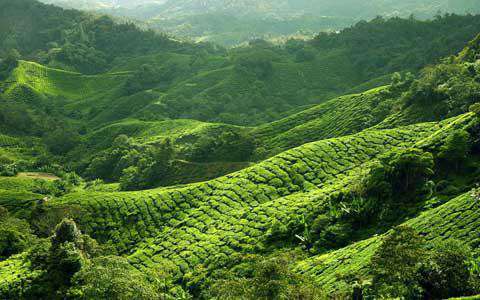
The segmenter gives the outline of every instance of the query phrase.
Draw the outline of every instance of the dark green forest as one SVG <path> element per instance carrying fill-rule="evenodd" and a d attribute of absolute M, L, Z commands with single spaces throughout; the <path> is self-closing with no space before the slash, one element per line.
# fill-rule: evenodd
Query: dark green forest
<path fill-rule="evenodd" d="M 259 37 L 239 47 L 227 48 L 211 42 L 193 42 L 141 27 L 130 21 L 96 13 L 65 9 L 31 0 L 0 0 L 0 299 L 458 299 L 475 299 L 480 293 L 480 213 L 480 15 L 468 14 L 437 14 L 428 19 L 388 15 L 338 26 L 342 30 L 316 33 L 312 39 L 287 38 L 279 44 Z"/>

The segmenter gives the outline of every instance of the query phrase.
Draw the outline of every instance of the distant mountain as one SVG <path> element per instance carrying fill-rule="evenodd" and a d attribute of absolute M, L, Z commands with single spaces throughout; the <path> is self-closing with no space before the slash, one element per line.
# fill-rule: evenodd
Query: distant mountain
<path fill-rule="evenodd" d="M 387 17 L 399 16 L 406 17 L 412 14 L 421 19 L 430 18 L 440 13 L 455 13 L 460 14 L 480 12 L 480 1 L 474 0 L 407 0 L 403 1 L 385 0 L 344 0 L 340 1 L 324 0 L 169 0 L 43 0 L 43 2 L 56 4 L 64 7 L 94 10 L 120 17 L 125 17 L 142 21 L 146 23 L 148 27 L 170 33 L 176 36 L 189 38 L 199 41 L 211 41 L 229 46 L 239 44 L 246 41 L 258 38 L 271 39 L 293 36 L 302 37 L 311 37 L 320 31 L 335 31 L 349 26 L 360 20 L 371 19 L 379 15 Z"/>
<path fill-rule="evenodd" d="M 139 6 L 152 4 L 159 5 L 163 4 L 168 0 L 105 0 L 43 0 L 44 3 L 53 4 L 67 8 L 74 8 L 88 10 L 108 9 L 121 8 L 135 8 Z"/>
<path fill-rule="evenodd" d="M 408 0 L 404 1 L 384 0 L 346 0 L 340 1 L 322 0 L 208 0 L 167 0 L 165 3 L 151 9 L 156 12 L 157 17 L 166 18 L 175 18 L 188 15 L 196 15 L 210 13 L 220 13 L 238 16 L 250 16 L 255 13 L 264 17 L 292 17 L 302 15 L 333 16 L 337 17 L 368 18 L 374 17 L 378 15 L 387 16 L 405 15 L 414 14 L 423 17 L 427 17 L 432 16 L 439 12 L 454 12 L 458 13 L 473 12 L 478 12 L 480 8 L 480 3 L 475 0 Z"/>

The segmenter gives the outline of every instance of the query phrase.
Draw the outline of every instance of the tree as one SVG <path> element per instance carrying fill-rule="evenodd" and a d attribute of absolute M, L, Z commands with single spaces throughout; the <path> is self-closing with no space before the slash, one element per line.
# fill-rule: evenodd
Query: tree
<path fill-rule="evenodd" d="M 297 62 L 309 62 L 315 59 L 316 55 L 315 51 L 312 49 L 307 48 L 303 48 L 299 50 L 298 50 L 296 54 L 295 58 Z"/>
<path fill-rule="evenodd" d="M 480 189 L 477 185 L 477 188 L 474 188 L 471 193 L 472 198 L 477 202 L 480 202 Z"/>
<path fill-rule="evenodd" d="M 384 239 L 381 245 L 375 253 L 372 259 L 371 264 L 373 279 L 373 288 L 378 296 L 390 298 L 398 298 L 413 299 L 418 298 L 422 293 L 422 289 L 418 282 L 419 280 L 419 271 L 421 264 L 425 257 L 426 253 L 424 241 L 412 228 L 403 225 L 393 229 Z"/>
<path fill-rule="evenodd" d="M 148 149 L 148 153 L 151 158 L 153 162 L 150 167 L 148 176 L 151 181 L 155 180 L 159 180 L 167 176 L 171 167 L 171 163 L 174 158 L 175 152 L 171 140 L 167 138 L 167 139 L 163 141 L 160 145 L 151 147 Z"/>
<path fill-rule="evenodd" d="M 52 239 L 52 246 L 55 247 L 67 242 L 73 243 L 78 247 L 81 242 L 81 233 L 76 224 L 73 220 L 69 219 L 65 219 L 56 226 L 54 234 L 51 239 Z"/>
<path fill-rule="evenodd" d="M 469 107 L 469 111 L 475 113 L 476 116 L 480 116 L 480 103 L 476 103 L 474 104 Z"/>
<path fill-rule="evenodd" d="M 139 158 L 130 166 L 126 168 L 122 171 L 122 175 L 120 179 L 120 188 L 123 190 L 135 190 L 152 187 L 156 183 L 160 182 L 168 176 L 171 170 L 171 166 L 174 155 L 174 151 L 171 140 L 167 139 L 160 144 L 155 146 L 148 146 L 143 153 L 139 154 Z"/>
<path fill-rule="evenodd" d="M 135 158 L 129 159 L 126 163 L 127 157 L 132 156 L 136 150 L 136 146 L 128 136 L 124 135 L 119 135 L 113 141 L 110 148 L 106 149 L 95 156 L 86 171 L 88 177 L 93 178 L 100 178 L 104 180 L 118 180 L 123 170 L 136 163 L 138 154 Z"/>
<path fill-rule="evenodd" d="M 65 128 L 59 128 L 52 132 L 45 135 L 44 140 L 49 150 L 54 154 L 61 155 L 65 154 L 71 150 L 79 144 L 81 140 L 79 134 L 75 131 L 71 129 Z"/>
<path fill-rule="evenodd" d="M 2 62 L 0 59 L 0 79 L 3 79 L 9 76 L 11 71 L 17 67 L 18 65 L 18 61 L 21 57 L 20 53 L 15 49 L 11 49 L 8 53 L 6 57 Z"/>
<path fill-rule="evenodd" d="M 444 145 L 440 148 L 440 152 L 438 156 L 442 161 L 448 163 L 444 166 L 447 168 L 449 164 L 453 164 L 456 171 L 458 171 L 460 166 L 464 163 L 469 153 L 471 148 L 470 139 L 470 135 L 467 131 L 463 130 L 457 130 L 448 136 L 446 140 Z"/>
<path fill-rule="evenodd" d="M 31 242 L 35 240 L 31 229 L 29 225 L 26 221 L 22 220 L 9 216 L 8 211 L 2 208 L 2 210 L 0 213 L 0 261 L 11 256 L 12 255 L 20 253 L 29 247 Z"/>
<path fill-rule="evenodd" d="M 155 83 L 159 82 L 159 70 L 156 70 L 153 66 L 149 65 L 142 65 L 138 70 L 134 72 L 132 76 L 125 82 L 124 88 L 126 95 L 131 95 L 140 91 L 148 89 L 154 86 Z"/>
<path fill-rule="evenodd" d="M 18 133 L 25 134 L 37 134 L 41 125 L 37 121 L 31 110 L 28 109 L 27 105 L 23 103 L 13 102 L 4 101 L 0 95 L 0 127 L 4 130 L 8 132 Z"/>
<path fill-rule="evenodd" d="M 365 188 L 367 196 L 373 196 L 379 199 L 384 198 L 390 199 L 394 194 L 397 199 L 412 200 L 420 193 L 425 192 L 426 184 L 434 173 L 433 169 L 434 165 L 433 155 L 429 152 L 425 152 L 419 149 L 412 148 L 403 150 L 390 152 L 380 159 L 380 163 L 373 167 L 368 178 L 366 179 Z"/>
<path fill-rule="evenodd" d="M 124 191 L 135 190 L 143 188 L 145 183 L 142 178 L 141 173 L 138 167 L 132 166 L 129 167 L 123 170 L 122 175 L 119 180 L 120 184 L 120 189 Z"/>
<path fill-rule="evenodd" d="M 246 54 L 241 56 L 237 58 L 235 68 L 240 74 L 250 74 L 255 75 L 258 79 L 263 80 L 267 79 L 273 75 L 273 65 L 271 57 L 267 51 L 263 51 L 256 49 L 252 49 L 252 53 Z"/>
<path fill-rule="evenodd" d="M 228 161 L 239 162 L 248 160 L 251 156 L 255 148 L 253 137 L 247 133 L 241 133 L 233 131 L 223 131 L 220 135 L 215 137 L 206 135 L 199 138 L 197 142 L 193 146 L 189 155 L 191 160 L 200 162 L 221 161 Z"/>
<path fill-rule="evenodd" d="M 72 282 L 72 286 L 67 293 L 71 299 L 117 299 L 121 300 L 136 299 L 174 299 L 164 292 L 169 290 L 172 287 L 164 285 L 169 282 L 168 275 L 159 273 L 153 274 L 144 273 L 134 268 L 125 258 L 112 256 L 95 258 L 73 277 Z"/>
<path fill-rule="evenodd" d="M 105 70 L 108 65 L 107 61 L 107 57 L 105 53 L 87 45 L 83 43 L 78 43 L 74 43 L 76 44 L 67 43 L 57 52 L 55 52 L 54 58 L 57 60 L 74 67 L 77 71 L 82 72 L 88 74 L 94 74 Z"/>
<path fill-rule="evenodd" d="M 390 168 L 389 173 L 391 181 L 395 192 L 399 191 L 404 194 L 412 193 L 414 196 L 414 192 L 425 185 L 426 181 L 433 175 L 433 171 L 434 163 L 432 154 L 418 149 L 407 149 L 407 150 L 394 154 L 389 163 Z"/>
<path fill-rule="evenodd" d="M 448 240 L 434 243 L 432 249 L 421 270 L 422 285 L 426 294 L 425 298 L 430 299 L 445 299 L 455 297 L 463 296 L 471 292 L 470 280 L 471 274 L 469 269 L 472 256 L 472 252 L 470 248 L 464 244 L 456 240 Z"/>
<path fill-rule="evenodd" d="M 69 219 L 65 219 L 60 222 L 55 229 L 54 234 L 51 238 L 51 246 L 48 261 L 48 274 L 55 290 L 59 289 L 63 289 L 68 286 L 73 275 L 81 269 L 85 262 L 85 257 L 81 250 L 83 247 L 83 242 L 82 235 L 75 222 Z"/>
<path fill-rule="evenodd" d="M 280 256 L 271 258 L 259 257 L 255 257 L 243 266 L 238 266 L 236 269 L 242 272 L 243 268 L 251 275 L 246 277 L 238 274 L 223 274 L 225 278 L 233 278 L 231 279 L 220 279 L 215 281 L 211 288 L 209 296 L 218 299 L 257 299 L 261 300 L 274 299 L 304 299 L 308 300 L 323 299 L 321 292 L 304 277 L 293 272 L 290 268 L 291 259 L 289 254 L 285 254 Z"/>

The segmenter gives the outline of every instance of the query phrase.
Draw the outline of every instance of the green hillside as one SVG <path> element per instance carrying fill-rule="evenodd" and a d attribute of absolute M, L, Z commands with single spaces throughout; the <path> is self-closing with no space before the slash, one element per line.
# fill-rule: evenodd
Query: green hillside
<path fill-rule="evenodd" d="M 260 39 L 230 50 L 213 44 L 184 42 L 109 17 L 59 8 L 32 0 L 0 1 L 0 299 L 299 299 L 452 299 L 480 295 L 479 207 L 480 193 L 480 21 L 479 15 L 447 15 L 428 20 L 377 17 L 370 21 L 361 21 L 336 33 L 320 33 L 312 41 L 290 40 L 280 46 Z M 402 11 L 432 11 L 432 5 L 452 5 L 448 2 L 409 1 L 398 5 L 387 1 L 380 8 L 395 7 Z M 287 14 L 310 4 L 284 1 L 283 8 Z M 379 1 L 358 2 L 358 12 L 377 9 Z M 248 9 L 271 12 L 275 8 L 263 0 Z M 206 8 L 189 1 L 181 1 L 183 12 Z M 203 2 L 214 13 L 221 0 Z M 322 0 L 326 10 L 336 11 L 342 7 Z M 223 8 L 223 13 L 250 2 L 241 1 Z M 183 14 L 167 0 L 167 12 Z M 114 2 L 121 7 L 133 3 Z M 456 9 L 468 9 L 467 2 Z"/>
<path fill-rule="evenodd" d="M 113 89 L 121 85 L 128 73 L 116 73 L 100 75 L 83 75 L 79 73 L 72 72 L 49 68 L 32 62 L 21 61 L 18 66 L 14 71 L 10 80 L 18 84 L 23 84 L 28 85 L 40 93 L 52 96 L 61 96 L 71 100 L 84 100 L 85 98 L 94 97 Z"/>
<path fill-rule="evenodd" d="M 277 121 L 255 128 L 252 133 L 259 141 L 259 143 L 265 150 L 269 149 L 268 153 L 280 152 L 285 150 L 308 142 L 351 134 L 358 132 L 373 126 L 379 123 L 388 116 L 392 107 L 397 101 L 389 97 L 388 87 L 380 87 L 361 94 L 357 94 L 344 96 L 330 100 L 324 103 Z M 341 115 L 341 120 L 336 119 Z"/>
<path fill-rule="evenodd" d="M 425 212 L 405 223 L 424 235 L 429 243 L 433 243 L 440 240 L 456 239 L 468 244 L 473 248 L 478 248 L 478 204 L 475 199 L 471 196 L 471 191 L 460 196 L 437 208 Z M 343 289 L 348 285 L 346 282 L 338 279 L 348 274 L 354 274 L 364 278 L 368 277 L 368 270 L 371 257 L 379 246 L 382 236 L 377 236 L 354 244 L 345 248 L 300 262 L 298 266 L 299 271 L 303 272 L 310 275 L 318 280 L 319 285 L 324 289 L 333 293 Z"/>
<path fill-rule="evenodd" d="M 179 118 L 247 126 L 261 125 L 284 117 L 306 105 L 316 104 L 348 93 L 359 92 L 387 84 L 392 73 L 409 71 L 416 72 L 426 65 L 437 63 L 440 58 L 458 53 L 476 34 L 480 18 L 475 15 L 449 15 L 425 21 L 395 18 L 387 19 L 377 18 L 368 22 L 360 22 L 335 34 L 321 33 L 313 41 L 291 40 L 279 46 L 260 40 L 253 41 L 246 46 L 227 50 L 213 44 L 180 42 L 168 37 L 139 29 L 132 24 L 116 24 L 112 19 L 41 4 L 32 0 L 22 0 L 14 3 L 2 2 L 3 22 L 0 39 L 2 57 L 15 53 L 27 61 L 34 61 L 48 68 L 44 70 L 22 63 L 16 72 L 18 83 L 27 83 L 38 92 L 67 98 L 68 105 L 62 104 L 63 113 L 95 127 L 128 118 L 137 118 L 150 121 Z M 96 75 L 100 77 L 68 75 L 51 68 Z M 34 24 L 27 29 L 13 26 L 15 22 L 23 24 Z M 29 16 L 45 16 L 30 21 Z"/>
<path fill-rule="evenodd" d="M 312 143 L 293 149 L 246 170 L 208 182 L 175 189 L 161 189 L 131 193 L 76 193 L 45 204 L 48 212 L 61 211 L 76 219 L 80 227 L 101 242 L 111 241 L 121 253 L 133 253 L 128 258 L 136 267 L 147 268 L 170 261 L 176 266 L 178 274 L 189 278 L 202 275 L 195 273 L 194 267 L 201 263 L 207 268 L 212 264 L 216 267 L 220 267 L 225 258 L 236 253 L 261 251 L 272 232 L 272 227 L 277 221 L 286 224 L 295 220 L 292 216 L 308 215 L 312 208 L 322 206 L 336 189 L 350 189 L 364 168 L 369 168 L 377 157 L 388 151 L 411 147 L 433 149 L 455 130 L 470 126 L 473 116 L 468 114 L 439 123 L 427 123 L 391 130 L 369 131 L 355 135 Z M 441 209 L 470 198 L 462 197 L 425 214 L 435 216 Z M 422 214 L 418 219 L 423 221 L 411 221 L 412 226 L 428 223 L 431 218 L 424 218 Z M 340 251 L 348 251 L 352 247 L 360 247 L 367 242 L 362 242 Z M 319 282 L 328 282 L 329 274 L 319 278 Z M 418 229 L 429 228 L 425 225 L 418 225 Z M 8 276 L 4 281 L 3 286 L 10 281 Z M 357 263 L 352 263 L 352 268 L 357 268 Z M 334 251 L 331 255 L 341 255 Z"/>

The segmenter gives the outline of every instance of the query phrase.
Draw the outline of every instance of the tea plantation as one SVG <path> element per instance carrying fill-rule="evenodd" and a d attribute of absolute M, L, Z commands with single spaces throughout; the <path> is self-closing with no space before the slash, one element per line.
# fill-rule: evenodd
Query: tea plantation
<path fill-rule="evenodd" d="M 244 46 L 228 49 L 209 43 L 184 41 L 142 28 L 128 21 L 42 4 L 34 0 L 0 0 L 0 299 L 306 299 L 453 299 L 480 295 L 480 54 L 479 15 L 444 15 L 431 20 L 374 18 L 334 33 L 320 33 L 312 40 L 289 40 L 279 45 L 256 39 Z"/>
<path fill-rule="evenodd" d="M 259 251 L 270 227 L 275 222 L 286 224 L 292 216 L 302 216 L 323 203 L 328 195 L 337 190 L 348 186 L 359 176 L 360 170 L 365 169 L 380 155 L 393 149 L 431 146 L 454 130 L 467 126 L 473 116 L 465 115 L 438 123 L 426 123 L 390 130 L 371 130 L 354 135 L 315 142 L 290 150 L 252 167 L 215 180 L 179 188 L 171 188 L 129 193 L 91 193 L 73 194 L 48 203 L 48 209 L 59 209 L 68 211 L 85 231 L 101 242 L 111 241 L 121 253 L 132 253 L 128 258 L 137 267 L 150 267 L 165 260 L 173 261 L 183 275 L 187 273 L 200 263 L 208 265 L 209 261 L 221 260 L 237 252 L 252 252 Z"/>

